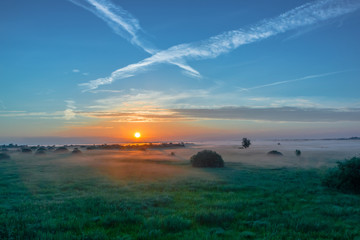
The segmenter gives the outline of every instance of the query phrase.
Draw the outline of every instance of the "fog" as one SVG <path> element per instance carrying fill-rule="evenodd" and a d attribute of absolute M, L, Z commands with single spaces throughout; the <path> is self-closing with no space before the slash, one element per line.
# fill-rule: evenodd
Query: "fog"
<path fill-rule="evenodd" d="M 69 153 L 56 153 L 49 150 L 44 155 L 28 154 L 18 152 L 10 153 L 12 162 L 25 183 L 35 182 L 40 179 L 59 184 L 69 183 L 74 179 L 86 179 L 100 177 L 117 181 L 165 181 L 175 179 L 188 179 L 193 178 L 214 179 L 227 174 L 226 170 L 250 168 L 266 168 L 270 169 L 287 168 L 300 168 L 305 169 L 334 167 L 337 161 L 359 155 L 360 149 L 360 141 L 333 141 L 327 140 L 319 141 L 253 141 L 249 149 L 240 149 L 242 142 L 234 142 L 200 143 L 188 145 L 183 148 L 150 149 L 142 150 L 91 150 L 81 149 L 82 153 L 77 155 Z M 220 175 L 208 169 L 192 168 L 189 161 L 190 157 L 203 149 L 209 149 L 217 152 L 224 158 L 225 166 Z M 268 156 L 267 151 L 276 150 L 281 152 L 284 156 Z M 301 156 L 295 156 L 295 149 L 301 150 Z M 36 187 L 36 183 L 32 188 Z"/>

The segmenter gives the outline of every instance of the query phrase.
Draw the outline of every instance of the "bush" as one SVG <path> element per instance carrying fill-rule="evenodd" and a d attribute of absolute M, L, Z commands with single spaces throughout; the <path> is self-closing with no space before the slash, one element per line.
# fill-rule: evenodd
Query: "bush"
<path fill-rule="evenodd" d="M 298 156 L 302 155 L 301 154 L 301 151 L 297 149 L 295 151 L 295 155 Z"/>
<path fill-rule="evenodd" d="M 60 147 L 56 149 L 55 152 L 56 153 L 67 153 L 70 151 L 65 147 Z"/>
<path fill-rule="evenodd" d="M 209 167 L 213 168 L 224 167 L 224 162 L 222 158 L 219 154 L 214 151 L 208 150 L 204 150 L 200 152 L 199 152 L 191 157 L 190 161 L 193 167 Z"/>
<path fill-rule="evenodd" d="M 341 191 L 360 194 L 360 157 L 354 157 L 349 160 L 345 160 L 344 162 L 337 162 L 337 168 L 331 169 L 326 176 L 323 181 L 323 185 L 328 187 L 335 188 Z"/>
<path fill-rule="evenodd" d="M 32 153 L 32 150 L 29 148 L 22 148 L 21 151 L 23 153 Z"/>
<path fill-rule="evenodd" d="M 272 156 L 283 156 L 283 154 L 281 152 L 274 150 L 270 151 L 267 153 L 267 155 Z"/>
<path fill-rule="evenodd" d="M 78 148 L 74 148 L 72 152 L 72 154 L 81 154 L 82 153 Z"/>
<path fill-rule="evenodd" d="M 0 160 L 6 159 L 10 159 L 10 155 L 9 155 L 5 153 L 0 153 Z"/>
<path fill-rule="evenodd" d="M 244 138 L 242 140 L 242 145 L 245 149 L 246 148 L 250 147 L 251 143 L 250 139 Z"/>

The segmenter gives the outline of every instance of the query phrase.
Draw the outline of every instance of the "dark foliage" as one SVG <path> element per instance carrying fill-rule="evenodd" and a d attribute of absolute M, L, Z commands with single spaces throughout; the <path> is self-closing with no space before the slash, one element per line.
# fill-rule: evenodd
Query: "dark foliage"
<path fill-rule="evenodd" d="M 70 151 L 65 147 L 58 147 L 55 151 L 55 153 L 67 153 Z"/>
<path fill-rule="evenodd" d="M 78 148 L 74 148 L 72 152 L 72 154 L 81 154 L 82 153 Z"/>
<path fill-rule="evenodd" d="M 242 145 L 245 149 L 246 148 L 250 147 L 251 143 L 250 139 L 246 138 L 243 138 L 242 141 Z"/>
<path fill-rule="evenodd" d="M 281 152 L 274 150 L 270 151 L 267 153 L 267 155 L 272 156 L 283 156 L 283 154 Z"/>
<path fill-rule="evenodd" d="M 298 156 L 302 155 L 301 154 L 301 151 L 297 149 L 295 151 L 295 155 Z"/>
<path fill-rule="evenodd" d="M 360 157 L 353 157 L 353 158 L 346 160 L 342 162 L 337 162 L 337 168 L 331 169 L 326 176 L 323 181 L 323 185 L 328 187 L 335 188 L 341 191 L 351 193 L 355 193 L 360 194 Z"/>
<path fill-rule="evenodd" d="M 6 159 L 10 159 L 10 155 L 9 155 L 5 153 L 0 153 L 0 160 Z"/>
<path fill-rule="evenodd" d="M 22 148 L 21 151 L 23 153 L 32 153 L 32 150 L 29 148 Z"/>
<path fill-rule="evenodd" d="M 193 167 L 204 167 L 217 168 L 224 167 L 224 162 L 222 158 L 219 154 L 214 151 L 208 150 L 204 150 L 200 152 L 199 152 L 191 157 L 190 161 Z"/>

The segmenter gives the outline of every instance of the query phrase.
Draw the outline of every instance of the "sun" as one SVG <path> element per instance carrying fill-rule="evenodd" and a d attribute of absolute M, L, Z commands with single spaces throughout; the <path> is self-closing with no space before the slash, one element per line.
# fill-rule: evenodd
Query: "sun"
<path fill-rule="evenodd" d="M 140 132 L 135 132 L 134 137 L 136 138 L 140 138 L 141 136 Z"/>

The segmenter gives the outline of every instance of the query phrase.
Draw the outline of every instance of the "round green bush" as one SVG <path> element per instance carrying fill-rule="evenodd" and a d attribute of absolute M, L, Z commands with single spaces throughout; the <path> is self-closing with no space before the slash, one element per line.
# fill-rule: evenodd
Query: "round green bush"
<path fill-rule="evenodd" d="M 58 153 L 68 153 L 69 151 L 66 147 L 62 146 L 64 147 L 59 147 L 53 152 Z"/>
<path fill-rule="evenodd" d="M 323 180 L 322 184 L 328 187 L 335 188 L 341 191 L 346 192 L 360 194 L 360 157 L 353 157 L 353 158 L 346 160 L 342 162 L 337 162 L 337 168 L 331 169 Z"/>
<path fill-rule="evenodd" d="M 200 152 L 199 152 L 191 157 L 190 161 L 193 167 L 199 167 L 204 168 L 208 167 L 213 168 L 217 168 L 224 167 L 224 161 L 220 155 L 214 151 L 208 150 L 204 150 Z"/>

